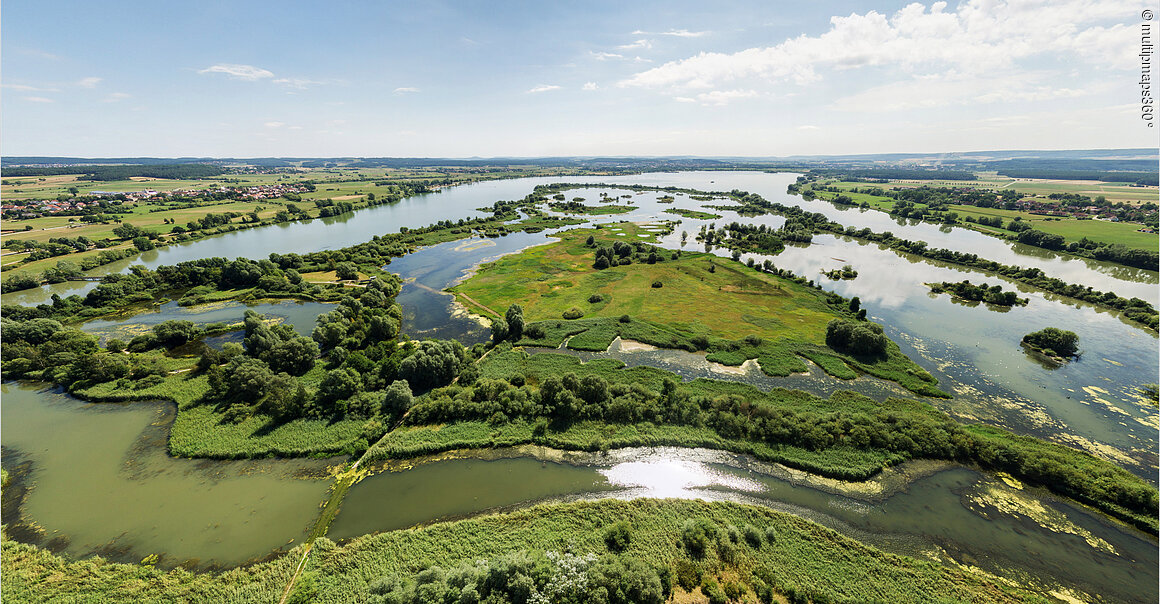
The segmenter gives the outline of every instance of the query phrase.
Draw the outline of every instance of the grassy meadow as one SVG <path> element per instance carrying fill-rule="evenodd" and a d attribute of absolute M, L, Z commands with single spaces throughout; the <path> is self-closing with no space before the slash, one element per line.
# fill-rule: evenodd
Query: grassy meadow
<path fill-rule="evenodd" d="M 705 601 L 699 582 L 735 582 L 742 586 L 744 601 L 756 601 L 755 587 L 763 584 L 773 589 L 774 601 L 787 602 L 785 594 L 799 594 L 815 602 L 917 602 L 996 602 L 1047 601 L 1023 589 L 997 584 L 981 575 L 882 552 L 796 516 L 752 506 L 718 502 L 642 499 L 627 501 L 609 500 L 543 505 L 520 511 L 362 537 L 340 547 L 323 539 L 317 542 L 306 572 L 308 586 L 301 595 L 321 604 L 360 600 L 368 595 L 371 584 L 381 577 L 408 578 L 435 565 L 449 571 L 464 562 L 493 559 L 506 554 L 550 551 L 602 555 L 616 552 L 605 541 L 605 532 L 618 522 L 628 526 L 629 542 L 619 555 L 634 558 L 652 567 L 668 570 L 676 602 Z M 700 525 L 711 535 L 706 548 L 696 554 L 683 543 L 683 526 Z"/>
<path fill-rule="evenodd" d="M 826 324 L 834 318 L 848 316 L 828 304 L 826 293 L 710 254 L 689 251 L 653 264 L 636 263 L 599 270 L 592 267 L 595 249 L 584 242 L 590 234 L 600 246 L 616 241 L 646 241 L 654 239 L 656 227 L 622 223 L 595 229 L 581 229 L 560 233 L 561 242 L 535 247 L 482 266 L 472 278 L 450 289 L 473 312 L 488 313 L 479 305 L 501 312 L 514 302 L 523 306 L 526 321 L 540 324 L 544 337 L 526 344 L 557 346 L 570 335 L 569 347 L 585 350 L 603 350 L 618 336 L 663 347 L 709 351 L 709 360 L 735 366 L 754 358 L 768 375 L 785 375 L 809 370 L 802 358 L 811 359 L 832 375 L 846 380 L 857 376 L 853 368 L 899 383 L 917 393 L 932 396 L 947 396 L 935 387 L 935 380 L 891 344 L 885 358 L 863 359 L 837 353 L 825 345 Z M 569 309 L 580 309 L 583 319 L 561 320 Z"/>
<path fill-rule="evenodd" d="M 745 601 L 755 601 L 758 588 L 784 603 L 789 593 L 815 601 L 1032 602 L 1049 601 L 1028 590 L 975 573 L 883 552 L 796 516 L 753 506 L 721 502 L 644 499 L 629 501 L 605 500 L 543 505 L 524 510 L 366 536 L 340 546 L 324 538 L 317 540 L 289 601 L 324 604 L 368 600 L 372 583 L 384 577 L 407 579 L 436 565 L 447 571 L 461 564 L 519 553 L 568 552 L 576 555 L 613 553 L 604 536 L 614 524 L 626 528 L 627 544 L 616 555 L 641 561 L 671 582 L 676 602 L 706 601 L 700 584 L 736 584 Z M 71 561 L 36 547 L 5 539 L 2 545 L 3 592 L 5 600 L 24 602 L 175 602 L 276 603 L 300 561 L 304 545 L 265 562 L 222 572 L 192 573 L 180 568 L 165 572 L 148 565 L 111 563 L 99 558 Z M 695 525 L 706 534 L 705 547 L 696 553 L 685 544 L 685 528 Z"/>

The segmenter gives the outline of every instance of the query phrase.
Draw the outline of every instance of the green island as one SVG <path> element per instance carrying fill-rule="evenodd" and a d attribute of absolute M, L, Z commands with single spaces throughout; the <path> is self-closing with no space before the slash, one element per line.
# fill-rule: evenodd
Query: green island
<path fill-rule="evenodd" d="M 1042 353 L 1056 362 L 1061 363 L 1068 359 L 1079 356 L 1078 343 L 1078 336 L 1074 332 L 1053 327 L 1048 327 L 1041 330 L 1027 334 L 1022 338 L 1021 343 L 1029 349 Z"/>
<path fill-rule="evenodd" d="M 481 268 L 475 276 L 452 290 L 481 310 L 519 303 L 530 326 L 517 343 L 556 347 L 567 337 L 569 347 L 580 350 L 605 350 L 616 336 L 657 346 L 707 352 L 709 360 L 735 366 L 754 358 L 767 375 L 782 376 L 809 370 L 803 360 L 810 359 L 836 378 L 854 378 L 857 370 L 897 382 L 916 393 L 943 397 L 930 375 L 908 359 L 886 338 L 861 348 L 826 346 L 826 324 L 832 320 L 856 320 L 857 304 L 737 262 L 724 261 L 709 254 L 692 252 L 665 252 L 645 242 L 655 237 L 653 227 L 624 223 L 608 227 L 568 231 L 560 235 L 561 241 L 500 259 Z M 564 322 L 556 320 L 573 308 L 581 309 L 584 320 Z M 619 265 L 599 269 L 602 250 Z M 699 311 L 712 306 L 714 313 Z"/>
<path fill-rule="evenodd" d="M 1029 303 L 1029 298 L 1019 298 L 1014 291 L 1004 291 L 1001 285 L 989 286 L 972 284 L 968 279 L 961 282 L 944 282 L 927 284 L 930 288 L 932 293 L 939 294 L 946 292 L 954 298 L 976 302 L 984 302 L 990 305 L 1011 307 L 1016 305 L 1025 306 Z"/>
<path fill-rule="evenodd" d="M 721 215 L 712 213 L 681 208 L 670 208 L 665 210 L 665 212 L 678 215 L 687 218 L 709 220 L 722 218 Z"/>

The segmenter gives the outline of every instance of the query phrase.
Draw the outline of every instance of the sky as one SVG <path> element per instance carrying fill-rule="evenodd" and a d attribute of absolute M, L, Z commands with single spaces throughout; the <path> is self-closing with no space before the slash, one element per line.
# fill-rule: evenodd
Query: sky
<path fill-rule="evenodd" d="M 186 2 L 5 0 L 0 13 L 0 154 L 96 157 L 352 157 L 769 156 L 901 152 L 1156 147 L 1159 129 L 1141 118 L 1141 33 L 1152 3 L 1135 0 L 974 0 L 926 3 L 756 0 L 527 2 L 221 1 Z"/>

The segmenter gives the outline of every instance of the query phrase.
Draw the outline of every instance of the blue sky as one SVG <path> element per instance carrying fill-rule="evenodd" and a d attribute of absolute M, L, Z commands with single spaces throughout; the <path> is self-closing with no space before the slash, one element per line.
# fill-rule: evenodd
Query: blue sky
<path fill-rule="evenodd" d="M 181 2 L 7 0 L 2 7 L 0 152 L 5 155 L 146 156 L 434 156 L 663 155 L 748 156 L 1046 148 L 1152 147 L 1158 132 L 1140 119 L 1140 27 L 1147 2 L 1116 0 L 970 0 L 962 3 L 717 1 L 587 2 Z"/>

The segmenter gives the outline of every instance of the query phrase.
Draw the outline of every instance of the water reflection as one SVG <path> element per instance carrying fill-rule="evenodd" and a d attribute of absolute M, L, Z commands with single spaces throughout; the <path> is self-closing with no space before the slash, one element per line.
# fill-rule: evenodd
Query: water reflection
<path fill-rule="evenodd" d="M 613 486 L 627 490 L 620 495 L 635 498 L 643 497 L 664 498 L 691 498 L 704 497 L 706 489 L 713 488 L 744 492 L 759 492 L 763 487 L 759 482 L 722 471 L 703 463 L 687 460 L 666 458 L 660 453 L 649 459 L 619 463 L 611 467 L 599 469 L 599 473 Z"/>

